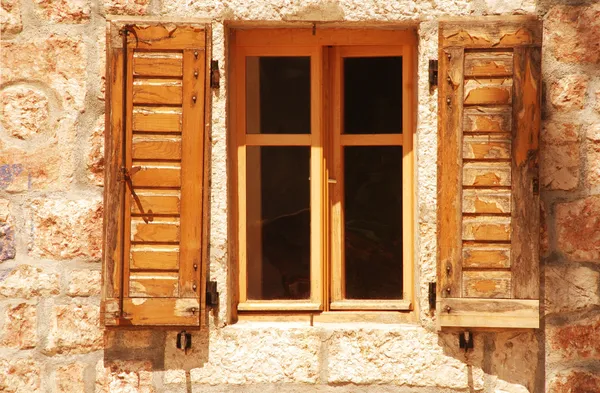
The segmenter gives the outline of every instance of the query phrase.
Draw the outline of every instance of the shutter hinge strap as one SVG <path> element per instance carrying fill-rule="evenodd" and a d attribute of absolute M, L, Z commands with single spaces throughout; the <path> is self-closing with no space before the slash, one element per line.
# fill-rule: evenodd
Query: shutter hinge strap
<path fill-rule="evenodd" d="M 210 73 L 210 87 L 213 88 L 220 88 L 220 72 L 219 67 L 218 60 L 211 60 Z"/>
<path fill-rule="evenodd" d="M 141 202 L 139 198 L 135 192 L 132 182 L 132 176 L 136 174 L 142 167 L 137 166 L 133 167 L 129 171 L 127 168 L 123 167 L 120 168 L 119 178 L 119 182 L 125 182 L 130 190 L 132 196 L 140 212 L 142 218 L 146 224 L 153 221 L 153 211 L 150 209 L 145 213 Z"/>

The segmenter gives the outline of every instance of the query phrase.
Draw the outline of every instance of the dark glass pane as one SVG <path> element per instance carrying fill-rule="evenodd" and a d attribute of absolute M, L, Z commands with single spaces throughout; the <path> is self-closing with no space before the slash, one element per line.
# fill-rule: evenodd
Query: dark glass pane
<path fill-rule="evenodd" d="M 248 134 L 310 134 L 310 102 L 310 57 L 246 57 L 246 121 Z"/>
<path fill-rule="evenodd" d="M 402 57 L 372 57 L 368 58 L 344 58 L 344 134 L 389 134 L 402 132 Z"/>
<path fill-rule="evenodd" d="M 345 169 L 344 174 L 345 266 L 346 299 L 401 299 L 403 291 L 402 282 L 403 274 L 402 263 L 402 146 L 360 146 L 344 148 L 344 157 Z"/>
<path fill-rule="evenodd" d="M 307 299 L 310 295 L 310 147 L 269 147 L 249 146 L 247 150 L 247 197 L 246 201 L 247 217 L 247 240 L 248 298 L 258 300 L 287 299 Z"/>

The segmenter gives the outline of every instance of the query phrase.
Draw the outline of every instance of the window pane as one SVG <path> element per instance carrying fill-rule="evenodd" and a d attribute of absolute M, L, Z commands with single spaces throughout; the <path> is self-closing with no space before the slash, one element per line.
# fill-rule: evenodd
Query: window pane
<path fill-rule="evenodd" d="M 402 57 L 371 57 L 367 58 L 344 58 L 344 134 L 386 134 L 402 132 Z"/>
<path fill-rule="evenodd" d="M 310 134 L 310 57 L 246 57 L 246 121 L 248 134 Z"/>
<path fill-rule="evenodd" d="M 310 295 L 310 191 L 309 182 L 310 147 L 271 147 L 249 146 L 247 150 L 247 255 L 248 283 L 247 293 L 248 299 L 261 300 L 284 299 L 307 299 Z"/>
<path fill-rule="evenodd" d="M 345 287 L 347 299 L 401 299 L 403 291 L 402 284 L 403 273 L 402 264 L 402 146 L 361 146 L 344 148 L 344 206 Z"/>

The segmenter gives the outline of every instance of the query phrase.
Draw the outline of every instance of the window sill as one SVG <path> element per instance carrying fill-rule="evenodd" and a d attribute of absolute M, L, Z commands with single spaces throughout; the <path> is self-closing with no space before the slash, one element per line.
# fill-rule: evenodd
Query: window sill
<path fill-rule="evenodd" d="M 342 324 L 358 324 L 362 323 L 379 324 L 414 324 L 418 321 L 415 312 L 381 311 L 328 311 L 326 312 L 304 313 L 276 313 L 260 312 L 246 313 L 242 312 L 238 313 L 238 323 L 271 322 L 298 323 L 302 325 L 312 326 L 341 323 Z"/>

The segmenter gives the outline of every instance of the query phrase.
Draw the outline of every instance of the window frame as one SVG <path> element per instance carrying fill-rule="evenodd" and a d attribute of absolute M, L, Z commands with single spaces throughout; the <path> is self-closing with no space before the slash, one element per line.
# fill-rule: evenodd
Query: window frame
<path fill-rule="evenodd" d="M 376 314 L 382 311 L 409 311 L 415 309 L 414 292 L 414 171 L 413 140 L 415 132 L 415 70 L 416 36 L 413 30 L 354 29 L 330 28 L 319 29 L 293 28 L 255 28 L 246 30 L 232 28 L 230 38 L 229 107 L 230 132 L 230 188 L 232 256 L 236 263 L 237 300 L 232 305 L 235 314 L 257 315 L 249 312 L 276 312 L 280 317 L 285 313 L 315 313 L 325 319 L 342 311 L 347 315 L 353 311 L 377 319 Z M 342 189 L 341 182 L 334 186 L 337 171 L 329 160 L 339 164 L 339 150 L 336 159 L 332 149 L 339 144 L 340 94 L 331 103 L 328 99 L 340 89 L 339 80 L 336 84 L 335 64 L 341 60 L 343 53 L 372 56 L 403 56 L 403 133 L 399 134 L 369 136 L 374 145 L 384 145 L 389 139 L 403 147 L 402 187 L 403 191 L 403 300 L 341 300 L 341 250 L 334 251 L 336 246 L 342 247 L 340 232 L 330 224 L 341 221 L 331 202 L 330 194 Z M 311 297 L 306 300 L 251 300 L 247 299 L 246 186 L 246 146 L 253 145 L 311 146 L 310 166 L 311 170 L 311 261 Z M 311 134 L 286 135 L 268 134 L 246 134 L 245 56 L 306 56 L 311 55 Z M 360 144 L 365 143 L 361 135 L 350 135 L 346 142 Z M 334 268 L 338 275 L 336 280 L 332 277 Z"/>

